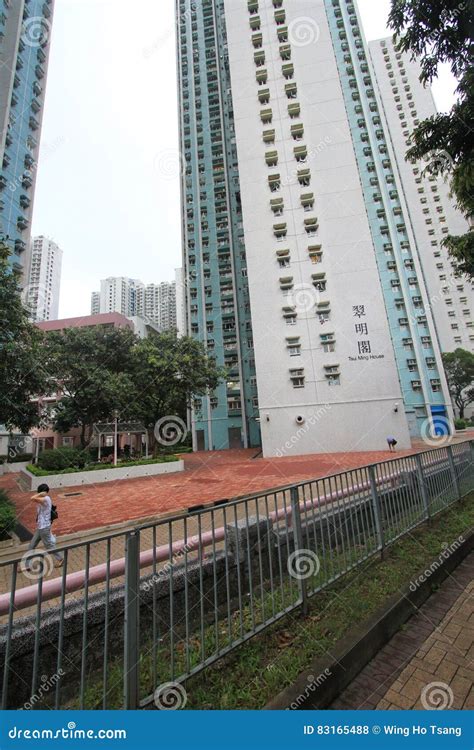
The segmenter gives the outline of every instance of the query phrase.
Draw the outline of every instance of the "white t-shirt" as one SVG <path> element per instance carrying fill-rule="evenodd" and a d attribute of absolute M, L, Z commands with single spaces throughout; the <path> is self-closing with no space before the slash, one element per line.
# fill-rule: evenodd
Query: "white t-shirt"
<path fill-rule="evenodd" d="M 52 502 L 50 496 L 45 496 L 43 499 L 41 504 L 38 504 L 37 511 L 37 516 L 36 520 L 38 529 L 43 529 L 51 526 L 51 510 Z"/>

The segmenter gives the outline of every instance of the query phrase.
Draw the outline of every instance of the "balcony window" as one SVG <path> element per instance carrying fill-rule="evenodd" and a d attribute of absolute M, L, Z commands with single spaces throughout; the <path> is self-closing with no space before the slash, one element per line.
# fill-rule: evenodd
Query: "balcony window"
<path fill-rule="evenodd" d="M 272 110 L 270 107 L 269 109 L 261 110 L 260 112 L 260 116 L 262 123 L 266 124 L 270 124 L 272 121 Z"/>
<path fill-rule="evenodd" d="M 270 204 L 271 209 L 274 214 L 277 215 L 282 215 L 283 213 L 284 207 L 283 198 L 274 198 L 276 199 L 271 199 Z"/>
<path fill-rule="evenodd" d="M 310 259 L 313 264 L 319 264 L 322 260 L 322 252 L 321 245 L 309 245 L 308 248 L 308 254 Z"/>
<path fill-rule="evenodd" d="M 265 61 L 265 52 L 262 50 L 254 53 L 254 61 L 257 67 L 260 67 L 264 65 Z"/>
<path fill-rule="evenodd" d="M 262 33 L 252 34 L 252 43 L 254 47 L 258 49 L 262 47 L 263 41 Z"/>
<path fill-rule="evenodd" d="M 267 130 L 263 131 L 263 141 L 266 143 L 274 143 L 275 141 L 275 130 L 273 129 L 271 130 Z"/>
<path fill-rule="evenodd" d="M 324 273 L 316 273 L 312 274 L 312 280 L 313 285 L 317 291 L 325 291 L 327 286 L 326 274 Z"/>
<path fill-rule="evenodd" d="M 298 147 L 294 147 L 293 152 L 294 150 L 294 156 L 297 162 L 305 162 L 307 158 L 307 147 L 305 146 L 296 146 Z"/>
<path fill-rule="evenodd" d="M 299 116 L 300 114 L 300 104 L 298 103 L 292 103 L 288 105 L 288 112 L 289 116 L 293 119 Z"/>
<path fill-rule="evenodd" d="M 285 92 L 288 99 L 296 99 L 297 95 L 297 86 L 296 82 L 291 82 L 293 83 L 287 84 L 285 86 Z"/>
<path fill-rule="evenodd" d="M 301 356 L 301 345 L 299 337 L 287 337 L 286 340 L 287 351 L 290 356 Z"/>
<path fill-rule="evenodd" d="M 297 314 L 294 307 L 283 307 L 282 310 L 283 317 L 287 325 L 296 325 L 297 321 Z"/>
<path fill-rule="evenodd" d="M 256 78 L 257 82 L 261 85 L 267 83 L 267 78 L 268 78 L 266 69 L 261 69 L 256 71 Z"/>
<path fill-rule="evenodd" d="M 278 152 L 276 151 L 268 151 L 270 152 L 266 152 L 265 157 L 266 164 L 269 166 L 276 166 L 278 163 Z"/>
<path fill-rule="evenodd" d="M 258 16 L 251 16 L 249 20 L 251 29 L 255 31 L 260 30 L 260 17 Z"/>
<path fill-rule="evenodd" d="M 258 99 L 260 103 L 265 104 L 269 102 L 270 100 L 270 93 L 269 89 L 263 89 L 258 92 Z"/>
<path fill-rule="evenodd" d="M 292 287 L 294 286 L 293 277 L 290 276 L 286 277 L 280 277 L 279 282 L 281 291 L 289 291 L 294 288 Z"/>
<path fill-rule="evenodd" d="M 304 220 L 304 226 L 305 230 L 308 235 L 315 235 L 318 229 L 318 221 L 316 217 L 311 217 Z"/>
<path fill-rule="evenodd" d="M 290 379 L 294 388 L 303 388 L 305 383 L 304 368 L 298 368 L 296 369 L 290 369 L 289 374 L 290 372 Z"/>
<path fill-rule="evenodd" d="M 283 25 L 285 22 L 286 18 L 286 14 L 284 9 L 280 9 L 280 10 L 275 11 L 274 15 L 275 21 L 277 25 Z"/>
<path fill-rule="evenodd" d="M 305 193 L 300 196 L 301 204 L 304 208 L 305 211 L 312 209 L 314 206 L 314 194 L 312 193 Z"/>
<path fill-rule="evenodd" d="M 282 249 L 276 251 L 277 262 L 278 262 L 280 268 L 285 268 L 290 266 L 290 249 Z"/>
<path fill-rule="evenodd" d="M 293 78 L 294 74 L 294 67 L 292 63 L 288 63 L 290 64 L 286 64 L 282 65 L 282 73 L 284 77 L 284 78 L 288 80 Z"/>
<path fill-rule="evenodd" d="M 297 172 L 298 181 L 301 186 L 309 186 L 311 181 L 311 176 L 310 169 L 308 168 L 306 169 L 302 169 Z"/>
<path fill-rule="evenodd" d="M 272 174 L 274 175 L 269 175 L 268 179 L 269 187 L 271 192 L 275 192 L 279 190 L 281 186 L 281 179 L 279 174 Z"/>
<path fill-rule="evenodd" d="M 287 224 L 285 223 L 280 223 L 282 224 L 277 224 L 273 225 L 273 231 L 274 235 L 277 239 L 279 241 L 283 240 L 286 237 L 287 233 Z"/>
<path fill-rule="evenodd" d="M 291 59 L 291 45 L 289 44 L 282 44 L 284 45 L 280 45 L 279 51 L 281 59 L 286 61 Z"/>
<path fill-rule="evenodd" d="M 293 138 L 293 139 L 298 141 L 302 139 L 304 134 L 304 127 L 302 123 L 297 123 L 299 124 L 292 125 L 291 128 L 291 134 Z"/>

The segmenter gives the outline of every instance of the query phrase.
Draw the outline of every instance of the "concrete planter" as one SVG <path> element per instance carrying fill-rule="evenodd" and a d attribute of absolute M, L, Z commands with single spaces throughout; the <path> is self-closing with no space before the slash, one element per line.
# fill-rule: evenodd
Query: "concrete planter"
<path fill-rule="evenodd" d="M 171 462 L 139 465 L 135 466 L 111 468 L 62 474 L 56 474 L 41 476 L 35 476 L 25 468 L 21 473 L 29 482 L 31 490 L 36 490 L 40 484 L 45 483 L 51 488 L 67 487 L 101 483 L 117 480 L 137 478 L 179 472 L 184 470 L 184 463 L 181 459 Z"/>
<path fill-rule="evenodd" d="M 4 473 L 18 473 L 26 469 L 30 462 L 22 462 L 4 463 Z"/>

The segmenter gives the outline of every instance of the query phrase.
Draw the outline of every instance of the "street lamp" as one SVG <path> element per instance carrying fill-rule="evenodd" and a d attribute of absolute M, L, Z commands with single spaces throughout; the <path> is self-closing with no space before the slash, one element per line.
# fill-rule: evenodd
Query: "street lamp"
<path fill-rule="evenodd" d="M 114 466 L 117 466 L 118 456 L 118 423 L 119 413 L 117 409 L 113 410 L 114 424 Z"/>

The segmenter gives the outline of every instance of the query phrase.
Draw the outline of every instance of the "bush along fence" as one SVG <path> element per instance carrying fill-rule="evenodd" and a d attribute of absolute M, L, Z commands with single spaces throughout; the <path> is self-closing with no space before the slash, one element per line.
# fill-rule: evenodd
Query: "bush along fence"
<path fill-rule="evenodd" d="M 204 508 L 63 549 L 66 560 L 58 578 L 47 577 L 52 570 L 52 558 L 38 551 L 30 561 L 29 580 L 22 573 L 22 558 L 3 564 L 2 578 L 9 581 L 9 592 L 0 596 L 0 658 L 3 708 L 35 707 L 129 708 L 184 700 L 183 683 L 295 609 L 307 610 L 309 598 L 386 548 L 398 538 L 430 519 L 474 489 L 474 442 L 466 442 L 384 462 Z M 52 689 L 43 690 L 46 680 Z"/>

